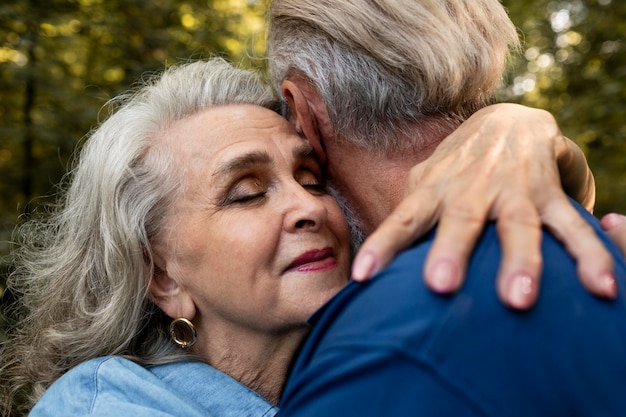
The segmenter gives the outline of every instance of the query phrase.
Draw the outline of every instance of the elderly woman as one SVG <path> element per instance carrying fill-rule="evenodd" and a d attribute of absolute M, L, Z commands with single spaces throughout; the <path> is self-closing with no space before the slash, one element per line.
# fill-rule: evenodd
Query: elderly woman
<path fill-rule="evenodd" d="M 311 149 L 276 111 L 272 94 L 256 75 L 235 69 L 221 60 L 194 63 L 170 70 L 157 82 L 140 90 L 94 132 L 85 145 L 62 207 L 48 223 L 32 222 L 22 229 L 25 239 L 20 267 L 12 278 L 11 287 L 20 294 L 28 313 L 1 355 L 10 362 L 2 372 L 16 398 L 27 393 L 26 409 L 58 378 L 30 415 L 45 415 L 272 415 L 285 379 L 290 360 L 307 331 L 306 318 L 347 283 L 350 259 L 347 224 L 335 200 L 325 192 L 321 169 Z"/>
<path fill-rule="evenodd" d="M 273 415 L 293 356 L 308 331 L 307 317 L 346 284 L 350 260 L 347 225 L 334 199 L 325 192 L 324 179 L 314 152 L 276 112 L 277 103 L 259 77 L 216 59 L 171 68 L 160 78 L 123 99 L 121 107 L 94 131 L 82 150 L 64 200 L 49 219 L 28 221 L 18 232 L 22 240 L 9 286 L 20 298 L 19 318 L 2 350 L 2 415 L 30 412 L 32 416 L 102 416 L 119 415 L 140 416 Z"/>

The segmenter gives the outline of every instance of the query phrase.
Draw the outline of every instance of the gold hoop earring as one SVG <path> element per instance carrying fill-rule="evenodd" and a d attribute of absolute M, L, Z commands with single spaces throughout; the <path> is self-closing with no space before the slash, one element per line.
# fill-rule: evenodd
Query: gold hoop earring
<path fill-rule="evenodd" d="M 193 324 L 188 320 L 184 318 L 179 318 L 172 321 L 170 325 L 170 335 L 174 343 L 183 349 L 187 349 L 191 347 L 196 343 L 197 339 L 197 335 L 196 330 Z"/>

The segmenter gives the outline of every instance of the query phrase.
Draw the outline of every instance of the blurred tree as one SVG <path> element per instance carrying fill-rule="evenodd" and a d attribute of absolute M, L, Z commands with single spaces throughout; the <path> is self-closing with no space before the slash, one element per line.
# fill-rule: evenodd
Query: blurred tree
<path fill-rule="evenodd" d="M 576 141 L 584 150 L 595 176 L 598 192 L 595 214 L 601 215 L 611 211 L 626 212 L 626 2 L 619 0 L 577 0 L 563 1 L 529 0 L 523 1 L 503 0 L 513 20 L 520 29 L 525 43 L 522 57 L 516 62 L 510 84 L 503 94 L 503 98 L 546 109 L 554 114 L 566 135 Z"/>
<path fill-rule="evenodd" d="M 54 196 L 54 188 L 70 165 L 73 153 L 81 139 L 96 122 L 100 114 L 107 115 L 106 101 L 129 87 L 137 79 L 179 61 L 220 54 L 248 66 L 261 67 L 264 43 L 264 2 L 251 0 L 25 0 L 0 3 L 0 272 L 7 270 L 11 232 L 19 215 L 31 215 L 39 203 Z M 0 296 L 2 292 L 5 273 L 0 276 Z"/>

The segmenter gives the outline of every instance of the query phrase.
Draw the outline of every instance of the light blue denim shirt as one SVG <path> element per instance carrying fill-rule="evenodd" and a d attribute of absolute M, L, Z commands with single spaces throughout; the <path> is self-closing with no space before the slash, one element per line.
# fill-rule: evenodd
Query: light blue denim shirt
<path fill-rule="evenodd" d="M 201 362 L 181 362 L 145 368 L 131 361 L 118 357 L 102 357 L 84 363 L 69 371 L 52 385 L 34 407 L 29 415 L 33 417 L 63 416 L 68 417 L 90 416 L 95 417 L 169 417 L 173 416 L 188 417 L 272 417 L 279 410 L 256 393 L 225 374 Z"/>

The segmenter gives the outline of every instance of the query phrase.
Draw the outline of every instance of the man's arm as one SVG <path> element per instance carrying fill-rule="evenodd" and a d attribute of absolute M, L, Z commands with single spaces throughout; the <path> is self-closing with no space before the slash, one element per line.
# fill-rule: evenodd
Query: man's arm
<path fill-rule="evenodd" d="M 454 292 L 462 285 L 467 261 L 487 220 L 496 220 L 504 254 L 497 283 L 501 300 L 511 307 L 525 309 L 533 305 L 538 294 L 542 262 L 540 253 L 541 227 L 546 227 L 565 244 L 570 254 L 577 260 L 579 277 L 589 291 L 598 296 L 614 298 L 617 290 L 614 281 L 612 259 L 593 231 L 570 204 L 564 189 L 591 211 L 595 198 L 595 185 L 583 153 L 574 143 L 563 136 L 554 119 L 548 112 L 513 104 L 496 104 L 476 113 L 440 144 L 432 156 L 412 169 L 408 180 L 405 199 L 361 247 L 353 266 L 353 279 L 364 280 L 383 268 L 400 251 L 439 222 L 438 234 L 425 266 L 425 279 L 430 288 L 441 293 Z"/>

